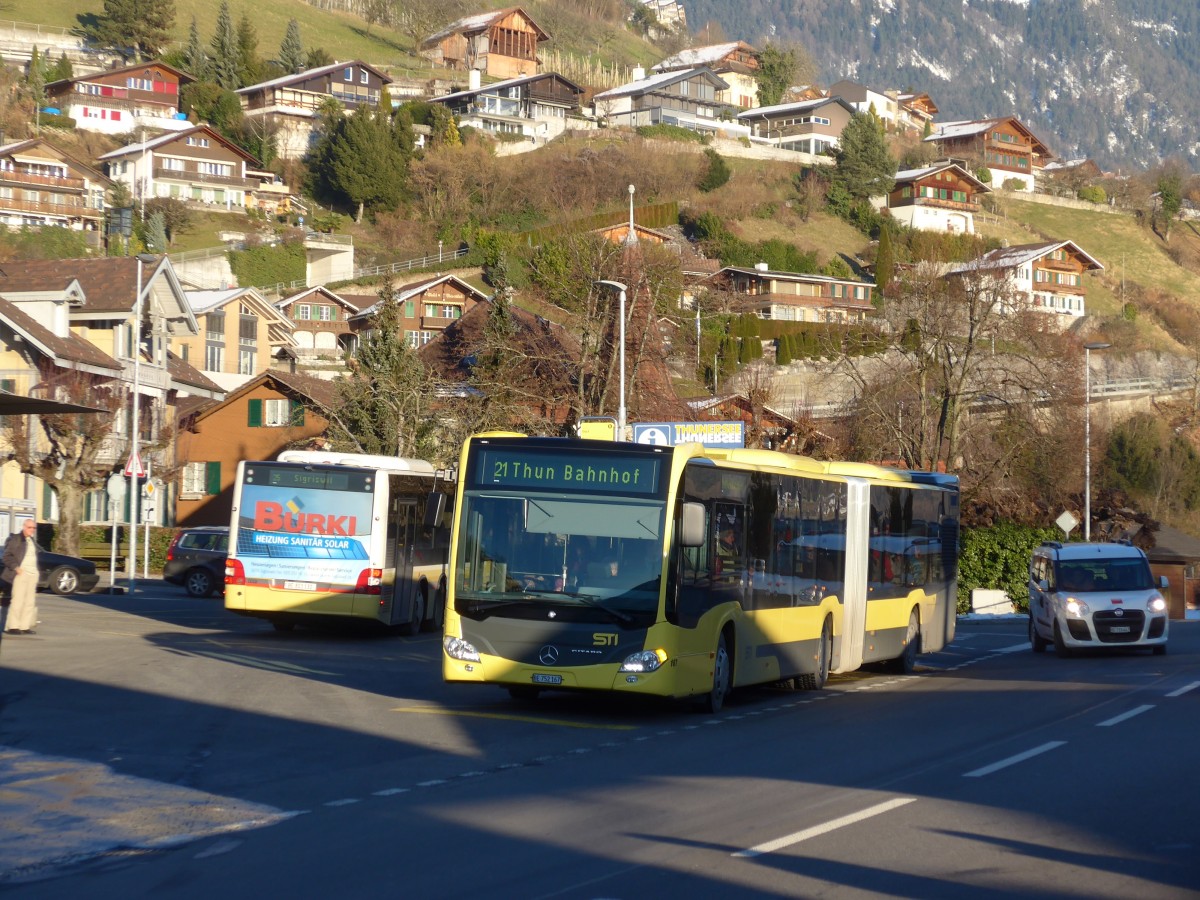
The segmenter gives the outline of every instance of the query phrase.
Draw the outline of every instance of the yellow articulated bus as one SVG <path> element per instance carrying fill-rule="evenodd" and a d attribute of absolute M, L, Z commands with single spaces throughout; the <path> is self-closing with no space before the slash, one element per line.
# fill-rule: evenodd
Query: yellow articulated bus
<path fill-rule="evenodd" d="M 446 570 L 450 530 L 445 475 L 425 460 L 359 454 L 285 450 L 276 461 L 242 461 L 236 475 L 226 575 L 225 607 L 233 612 L 270 621 L 280 631 L 302 623 L 315 624 L 348 618 L 373 621 L 409 632 L 440 629 L 445 602 Z"/>
<path fill-rule="evenodd" d="M 825 462 L 773 451 L 673 446 L 483 433 L 464 444 L 455 504 L 443 653 L 444 680 L 503 685 L 516 697 L 529 698 L 544 690 L 581 690 L 693 699 L 710 712 L 719 710 L 731 688 L 786 681 L 801 689 L 821 689 L 831 672 L 850 672 L 869 662 L 885 662 L 899 672 L 912 672 L 918 653 L 937 651 L 953 638 L 955 626 L 959 497 L 956 477 L 843 462 Z"/>

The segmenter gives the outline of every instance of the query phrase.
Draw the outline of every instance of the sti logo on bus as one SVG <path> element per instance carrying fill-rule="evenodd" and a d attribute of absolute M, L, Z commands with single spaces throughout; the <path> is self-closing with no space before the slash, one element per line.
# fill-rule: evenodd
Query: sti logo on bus
<path fill-rule="evenodd" d="M 615 633 L 593 633 L 593 642 L 594 646 L 616 646 L 618 643 L 618 635 Z"/>
<path fill-rule="evenodd" d="M 272 531 L 302 534 L 310 534 L 352 536 L 356 534 L 356 516 L 342 516 L 300 512 L 292 508 L 294 504 L 289 503 L 287 511 L 282 503 L 259 501 L 255 506 L 254 529 L 260 531 Z"/>

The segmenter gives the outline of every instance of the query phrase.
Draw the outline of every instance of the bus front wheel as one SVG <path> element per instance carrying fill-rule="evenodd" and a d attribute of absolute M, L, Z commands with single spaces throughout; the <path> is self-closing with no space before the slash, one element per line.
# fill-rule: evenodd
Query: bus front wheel
<path fill-rule="evenodd" d="M 702 712 L 714 714 L 720 712 L 731 689 L 731 660 L 728 649 L 728 638 L 726 634 L 722 633 L 718 640 L 713 660 L 713 680 L 711 690 L 701 698 L 699 707 Z"/>

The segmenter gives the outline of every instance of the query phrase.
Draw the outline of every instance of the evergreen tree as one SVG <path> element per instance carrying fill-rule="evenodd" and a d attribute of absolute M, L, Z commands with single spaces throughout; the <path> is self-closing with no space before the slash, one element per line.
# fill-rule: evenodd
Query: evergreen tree
<path fill-rule="evenodd" d="M 784 48 L 774 43 L 770 43 L 759 53 L 758 60 L 759 64 L 756 76 L 758 83 L 758 106 L 776 105 L 780 103 L 786 90 L 800 80 L 801 68 L 800 52 L 795 48 Z"/>
<path fill-rule="evenodd" d="M 289 73 L 294 74 L 304 70 L 306 61 L 303 46 L 301 40 L 299 24 L 293 17 L 288 23 L 286 33 L 280 47 L 279 63 Z"/>
<path fill-rule="evenodd" d="M 156 211 L 147 220 L 145 237 L 147 248 L 152 251 L 164 254 L 168 249 L 168 243 L 166 231 L 165 216 L 162 211 Z"/>
<path fill-rule="evenodd" d="M 710 147 L 704 150 L 708 163 L 707 167 L 698 184 L 699 191 L 706 193 L 712 191 L 726 184 L 731 176 L 731 171 L 724 158 Z"/>
<path fill-rule="evenodd" d="M 897 164 L 894 158 L 889 153 L 882 125 L 877 117 L 868 113 L 855 113 L 843 130 L 835 154 L 836 165 L 833 178 L 836 184 L 841 185 L 854 200 L 863 200 L 888 193 L 893 187 Z"/>
<path fill-rule="evenodd" d="M 184 54 L 184 66 L 189 73 L 198 80 L 204 80 L 208 77 L 209 63 L 208 55 L 204 49 L 195 17 L 193 16 L 189 30 L 189 35 Z"/>
<path fill-rule="evenodd" d="M 236 90 L 241 87 L 238 42 L 229 7 L 228 0 L 222 0 L 218 15 L 215 32 L 211 40 L 213 55 L 213 67 L 212 76 L 218 85 L 229 90 Z"/>
<path fill-rule="evenodd" d="M 340 121 L 329 144 L 323 173 L 330 188 L 356 207 L 356 221 L 361 221 L 365 208 L 397 206 L 401 198 L 406 171 L 406 163 L 393 136 L 390 117 L 364 105 L 356 108 L 351 116 Z"/>
<path fill-rule="evenodd" d="M 885 227 L 881 229 L 875 265 L 875 273 L 877 290 L 876 295 L 881 299 L 893 278 L 896 258 L 891 236 L 891 228 Z"/>
<path fill-rule="evenodd" d="M 175 20 L 174 0 L 104 0 L 104 12 L 96 17 L 94 24 L 84 27 L 85 35 L 99 46 L 115 48 L 121 51 L 129 50 L 137 61 L 157 56 L 169 41 Z"/>
<path fill-rule="evenodd" d="M 257 49 L 258 41 L 256 32 L 252 22 L 247 14 L 243 11 L 238 23 L 236 35 L 238 54 L 238 76 L 242 86 L 256 84 L 262 80 L 262 62 Z"/>
<path fill-rule="evenodd" d="M 48 69 L 46 76 L 48 83 L 73 78 L 73 67 L 64 50 L 54 65 Z"/>

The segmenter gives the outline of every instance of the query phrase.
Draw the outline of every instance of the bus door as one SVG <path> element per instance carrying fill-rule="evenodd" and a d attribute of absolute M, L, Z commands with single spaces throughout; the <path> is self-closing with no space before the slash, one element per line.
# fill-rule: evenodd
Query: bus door
<path fill-rule="evenodd" d="M 392 497 L 388 526 L 388 559 L 385 567 L 393 569 L 391 613 L 387 624 L 405 623 L 411 621 L 411 605 L 414 600 L 416 588 L 413 577 L 413 556 L 418 520 L 416 499 L 411 496 Z"/>

